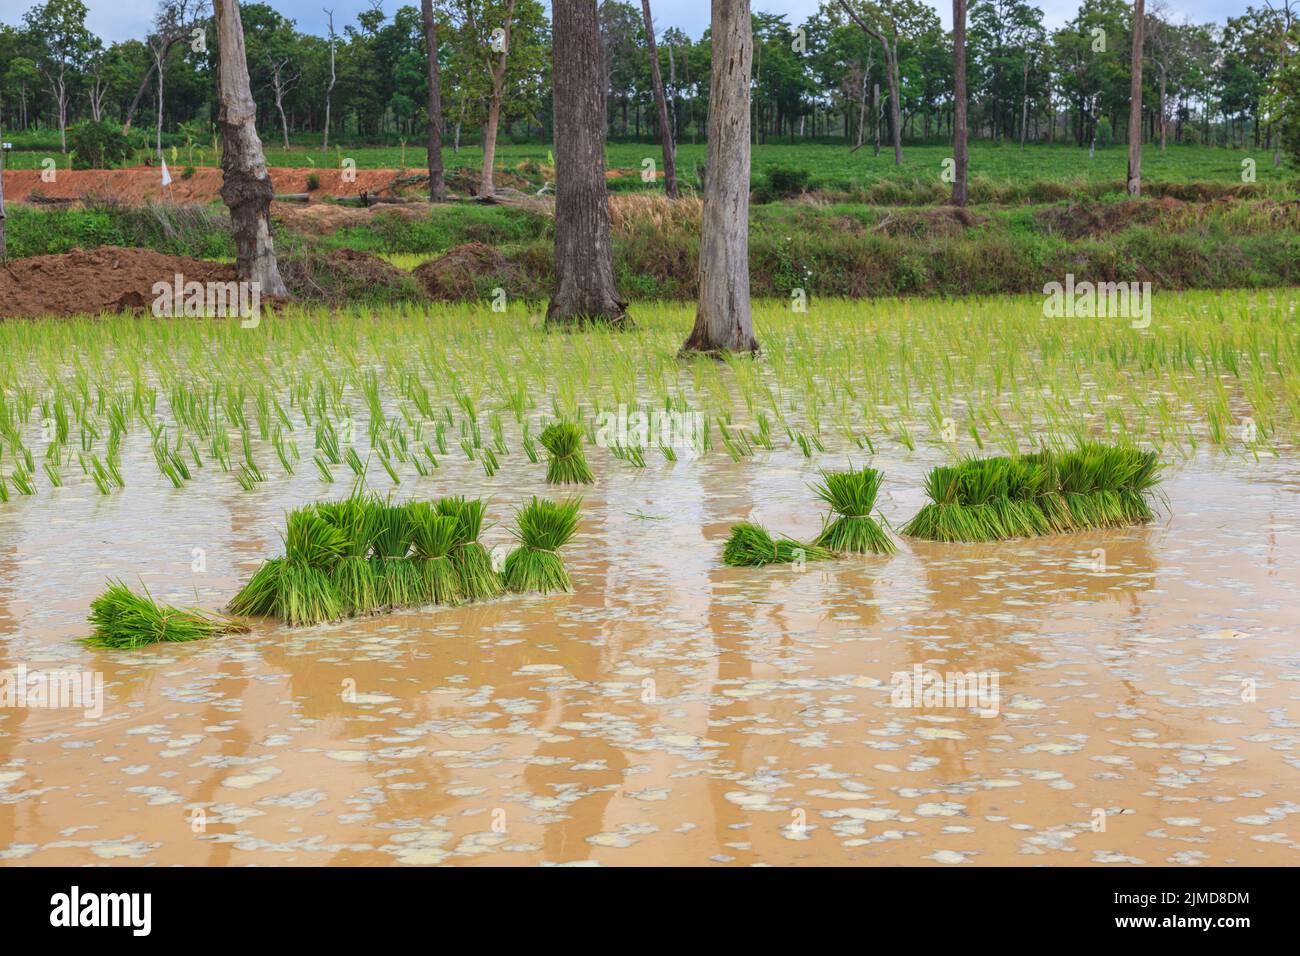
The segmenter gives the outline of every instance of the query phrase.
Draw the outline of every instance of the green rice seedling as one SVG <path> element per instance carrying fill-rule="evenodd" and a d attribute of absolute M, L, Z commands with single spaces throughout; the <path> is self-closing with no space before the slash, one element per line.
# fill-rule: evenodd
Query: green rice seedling
<path fill-rule="evenodd" d="M 384 605 L 384 586 L 376 564 L 369 559 L 385 517 L 383 502 L 358 492 L 339 502 L 318 503 L 315 510 L 321 518 L 340 532 L 343 544 L 337 559 L 324 562 L 328 575 L 338 592 L 345 614 L 368 614 Z"/>
<path fill-rule="evenodd" d="M 349 447 L 345 455 L 345 461 L 354 473 L 359 476 L 364 476 L 366 472 L 366 464 L 362 463 L 354 447 Z"/>
<path fill-rule="evenodd" d="M 467 601 L 491 599 L 501 593 L 503 586 L 499 575 L 493 567 L 491 557 L 478 539 L 482 529 L 485 507 L 481 500 L 458 497 L 447 497 L 436 502 L 435 507 L 439 514 L 454 517 L 457 523 L 451 555 L 459 579 L 461 592 Z"/>
<path fill-rule="evenodd" d="M 329 468 L 329 464 L 321 454 L 317 454 L 313 459 L 317 467 L 319 476 L 321 480 L 327 483 L 334 483 L 334 478 Z"/>
<path fill-rule="evenodd" d="M 399 608 L 418 604 L 419 583 L 416 576 L 416 569 L 408 558 L 412 544 L 412 532 L 410 514 L 404 506 L 376 501 L 370 506 L 375 510 L 377 525 L 373 540 L 372 564 L 379 580 L 381 601 L 384 606 Z"/>
<path fill-rule="evenodd" d="M 266 560 L 231 603 L 228 609 L 237 614 L 277 617 L 292 626 L 309 626 L 341 618 L 344 608 L 343 600 L 329 573 L 345 552 L 348 542 L 343 532 L 320 515 L 314 506 L 290 511 L 286 518 L 285 557 Z"/>
<path fill-rule="evenodd" d="M 90 647 L 127 650 L 164 642 L 187 642 L 229 633 L 246 632 L 250 628 L 239 622 L 193 610 L 184 610 L 157 604 L 145 587 L 142 595 L 132 591 L 120 581 L 109 581 L 107 590 L 91 602 L 89 620 L 94 632 L 84 641 Z"/>
<path fill-rule="evenodd" d="M 583 439 L 581 429 L 573 422 L 561 420 L 552 423 L 545 428 L 538 439 L 550 454 L 546 480 L 548 484 L 589 484 L 594 482 L 594 477 L 587 463 L 582 445 Z"/>
<path fill-rule="evenodd" d="M 568 591 L 572 589 L 571 580 L 557 552 L 572 538 L 577 529 L 580 501 L 576 499 L 560 503 L 534 496 L 530 504 L 521 509 L 516 516 L 517 527 L 511 531 L 521 544 L 507 556 L 503 566 L 503 578 L 507 589 L 518 592 L 536 591 L 545 594 L 555 590 Z"/>
<path fill-rule="evenodd" d="M 1044 450 L 1033 454 L 981 459 L 967 458 L 957 465 L 934 468 L 926 477 L 925 488 L 930 500 L 904 528 L 903 534 L 928 540 L 978 542 L 1147 523 L 1156 517 L 1152 505 L 1160 479 L 1160 464 L 1156 453 L 1129 446 L 1086 442 L 1062 452 Z"/>
<path fill-rule="evenodd" d="M 9 493 L 6 480 L 3 475 L 0 475 L 0 503 L 9 502 Z"/>
<path fill-rule="evenodd" d="M 763 527 L 747 522 L 734 525 L 723 550 L 723 561 L 725 565 L 749 567 L 793 563 L 802 560 L 821 560 L 833 558 L 834 552 L 815 544 L 804 544 L 789 538 L 774 539 Z"/>
<path fill-rule="evenodd" d="M 539 460 L 536 444 L 530 433 L 529 426 L 526 421 L 523 425 L 521 444 L 527 457 L 531 463 L 536 464 Z"/>
<path fill-rule="evenodd" d="M 879 471 L 866 467 L 861 469 L 834 473 L 822 472 L 822 482 L 814 487 L 814 492 L 831 507 L 832 515 L 813 543 L 835 552 L 889 554 L 896 550 L 892 541 L 872 515 L 883 477 Z"/>
<path fill-rule="evenodd" d="M 418 603 L 456 605 L 463 600 L 459 578 L 450 554 L 456 539 L 457 520 L 455 516 L 439 514 L 435 506 L 428 502 L 414 502 L 407 505 L 410 524 Z"/>
<path fill-rule="evenodd" d="M 43 469 L 54 488 L 62 487 L 63 482 L 58 460 L 48 460 L 43 463 Z"/>
<path fill-rule="evenodd" d="M 10 476 L 10 481 L 13 485 L 20 495 L 31 496 L 36 494 L 36 490 L 29 470 L 20 463 L 15 466 Z"/>
<path fill-rule="evenodd" d="M 486 447 L 481 450 L 481 461 L 484 468 L 485 475 L 488 477 L 493 477 L 499 468 L 499 463 L 495 451 L 491 448 Z"/>

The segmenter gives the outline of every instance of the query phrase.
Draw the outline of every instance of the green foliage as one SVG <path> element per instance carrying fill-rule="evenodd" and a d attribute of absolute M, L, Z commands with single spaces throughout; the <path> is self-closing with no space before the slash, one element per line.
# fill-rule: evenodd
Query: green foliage
<path fill-rule="evenodd" d="M 765 203 L 797 197 L 808 190 L 812 175 L 809 170 L 778 166 L 767 169 L 762 183 L 753 190 L 754 202 Z"/>
<path fill-rule="evenodd" d="M 75 152 L 73 163 L 75 168 L 112 168 L 125 164 L 132 156 L 132 146 L 120 127 L 107 121 L 86 121 L 70 128 L 67 133 L 69 149 Z"/>

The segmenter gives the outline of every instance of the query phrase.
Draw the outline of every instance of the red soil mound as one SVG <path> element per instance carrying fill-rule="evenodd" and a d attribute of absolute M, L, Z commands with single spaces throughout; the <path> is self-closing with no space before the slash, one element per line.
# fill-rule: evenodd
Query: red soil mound
<path fill-rule="evenodd" d="M 235 279 L 234 266 L 184 257 L 163 255 L 149 250 L 105 246 L 93 250 L 12 260 L 7 267 L 0 267 L 0 317 L 62 316 L 149 307 L 154 300 L 153 285 L 159 282 L 173 283 L 175 274 L 181 273 L 186 281 L 230 281 Z"/>
<path fill-rule="evenodd" d="M 130 204 L 153 200 L 179 203 L 188 202 L 204 202 L 219 199 L 223 175 L 219 168 L 199 167 L 189 179 L 182 178 L 180 169 L 169 169 L 173 183 L 162 186 L 160 167 L 132 167 L 112 170 L 57 170 L 55 182 L 42 182 L 40 170 L 5 170 L 4 175 L 4 196 L 11 201 L 28 201 L 33 193 L 50 199 L 69 199 L 96 198 Z M 274 190 L 279 194 L 308 192 L 306 178 L 314 173 L 321 183 L 313 196 L 359 196 L 363 191 L 372 195 L 392 195 L 388 188 L 400 171 L 389 169 L 358 169 L 352 182 L 343 181 L 343 171 L 338 169 L 270 168 Z"/>

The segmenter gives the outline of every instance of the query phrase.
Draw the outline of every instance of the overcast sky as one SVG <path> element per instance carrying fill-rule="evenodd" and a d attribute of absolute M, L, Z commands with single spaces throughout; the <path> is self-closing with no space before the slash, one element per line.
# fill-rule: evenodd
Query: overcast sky
<path fill-rule="evenodd" d="M 86 0 L 89 9 L 88 26 L 107 42 L 144 37 L 157 5 L 156 0 Z M 325 33 L 324 6 L 334 9 L 336 29 L 355 22 L 355 15 L 369 6 L 368 0 L 269 0 L 272 7 L 295 22 L 300 30 L 321 35 Z M 709 23 L 709 3 L 705 0 L 651 0 L 657 31 L 675 25 L 697 39 Z M 1241 14 L 1253 0 L 1170 0 L 1177 21 L 1187 18 L 1197 22 L 1223 22 L 1227 17 Z M 755 11 L 785 14 L 794 24 L 803 21 L 818 8 L 818 0 L 751 0 Z M 1058 27 L 1072 17 L 1079 7 L 1078 0 L 1037 0 L 1049 27 Z M 24 9 L 34 5 L 34 0 L 3 0 L 4 14 L 0 16 L 5 22 L 16 22 Z M 418 6 L 418 0 L 384 0 L 382 8 L 390 14 L 402 5 Z M 951 3 L 937 3 L 939 13 L 945 28 L 951 24 Z"/>

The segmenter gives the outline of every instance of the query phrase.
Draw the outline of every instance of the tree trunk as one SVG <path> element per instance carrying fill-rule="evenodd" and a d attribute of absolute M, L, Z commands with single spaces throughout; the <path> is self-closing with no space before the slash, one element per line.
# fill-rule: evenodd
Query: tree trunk
<path fill-rule="evenodd" d="M 667 103 L 665 97 L 652 22 L 649 0 L 641 0 L 646 33 L 652 84 L 657 107 L 664 159 L 665 192 L 668 197 L 674 199 L 679 195 L 676 176 L 672 128 L 669 121 Z"/>
<path fill-rule="evenodd" d="M 3 192 L 4 153 L 3 149 L 0 149 L 0 263 L 7 263 L 6 229 L 6 215 Z"/>
<path fill-rule="evenodd" d="M 884 56 L 884 66 L 889 89 L 889 115 L 896 165 L 902 165 L 901 133 L 900 82 L 896 44 L 891 45 L 888 38 L 882 30 L 878 30 L 865 21 L 843 0 L 839 0 L 841 8 L 866 34 L 881 44 Z"/>
<path fill-rule="evenodd" d="M 683 353 L 754 352 L 759 348 L 752 329 L 748 253 L 748 212 L 750 171 L 749 116 L 750 82 L 753 41 L 749 0 L 712 0 L 712 56 L 707 145 L 708 160 L 700 238 L 697 314 L 693 330 L 682 348 Z"/>
<path fill-rule="evenodd" d="M 332 94 L 336 84 L 335 53 L 335 39 L 332 10 L 326 11 L 328 15 L 328 27 L 330 46 L 330 81 L 326 91 L 322 149 L 327 150 L 329 138 Z"/>
<path fill-rule="evenodd" d="M 433 12 L 432 0 L 421 0 L 422 16 L 427 55 L 428 104 L 427 159 L 429 182 L 429 193 L 431 202 L 439 203 L 446 201 L 446 190 L 441 152 L 442 146 L 442 114 L 437 32 Z"/>
<path fill-rule="evenodd" d="M 259 282 L 262 296 L 287 296 L 288 292 L 279 273 L 270 229 L 269 208 L 274 192 L 255 124 L 256 107 L 250 90 L 242 24 L 237 0 L 214 0 L 214 16 L 218 46 L 218 124 L 222 138 L 223 199 L 230 210 L 233 236 L 237 250 L 236 269 L 240 280 Z"/>
<path fill-rule="evenodd" d="M 955 174 L 952 193 L 952 203 L 956 206 L 965 206 L 968 198 L 967 176 L 968 162 L 967 139 L 967 83 L 966 60 L 966 0 L 953 0 L 954 74 L 953 142 Z"/>
<path fill-rule="evenodd" d="M 1128 180 L 1128 194 L 1137 197 L 1141 192 L 1142 101 L 1142 71 L 1144 16 L 1144 0 L 1135 0 L 1134 7 L 1132 52 L 1131 57 L 1131 86 L 1129 119 Z"/>
<path fill-rule="evenodd" d="M 1167 70 L 1162 63 L 1160 71 L 1160 88 L 1159 93 L 1160 107 L 1159 126 L 1160 150 L 1163 154 L 1166 150 L 1167 128 Z"/>
<path fill-rule="evenodd" d="M 555 222 L 555 288 L 545 317 L 548 325 L 600 322 L 620 326 L 632 325 L 615 284 L 604 155 L 606 113 L 597 0 L 553 0 L 553 96 L 556 191 Z"/>
<path fill-rule="evenodd" d="M 491 68 L 491 88 L 487 118 L 483 132 L 483 160 L 480 178 L 479 198 L 491 199 L 495 195 L 493 166 L 508 59 L 512 21 L 516 4 L 515 0 L 509 1 L 503 25 L 503 42 L 496 61 Z"/>

